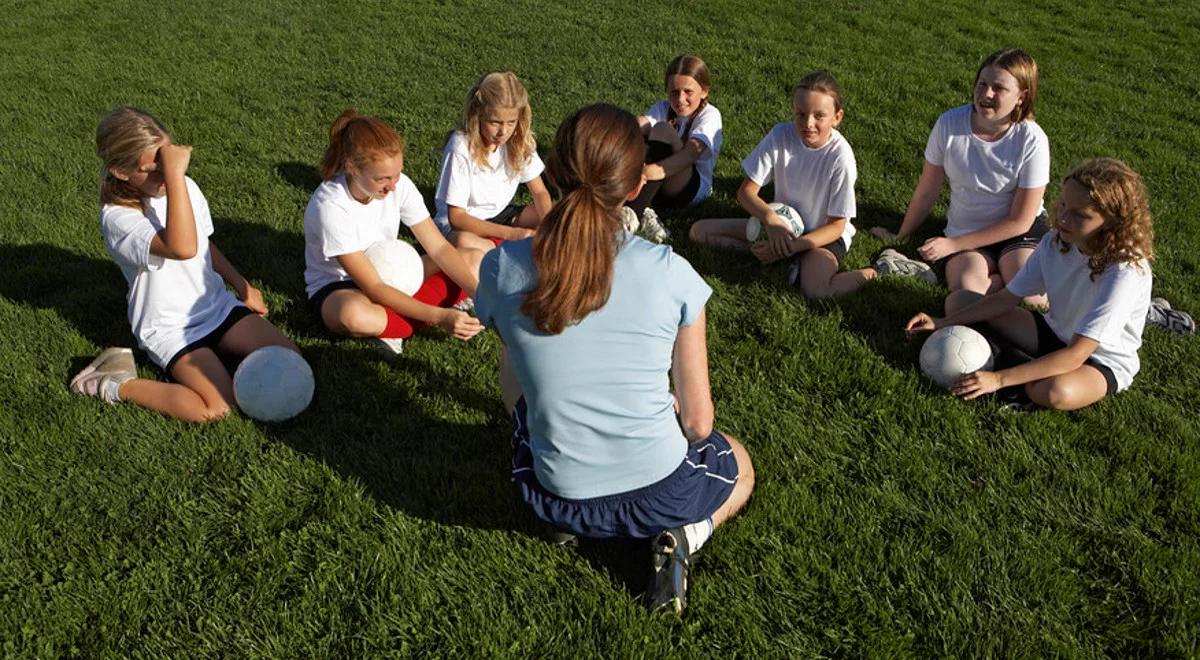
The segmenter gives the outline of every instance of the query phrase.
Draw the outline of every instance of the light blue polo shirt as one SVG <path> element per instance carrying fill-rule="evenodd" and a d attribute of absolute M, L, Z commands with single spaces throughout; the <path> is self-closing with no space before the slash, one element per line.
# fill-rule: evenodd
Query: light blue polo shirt
<path fill-rule="evenodd" d="M 689 263 L 670 249 L 624 233 L 615 264 L 611 294 L 605 306 L 558 335 L 542 334 L 519 308 L 537 278 L 532 259 L 532 239 L 505 243 L 483 257 L 474 306 L 479 319 L 501 335 L 525 395 L 535 472 L 543 487 L 567 499 L 584 499 L 625 492 L 655 483 L 672 473 L 684 459 L 687 443 L 675 417 L 668 378 L 677 330 L 695 322 L 712 291 Z"/>

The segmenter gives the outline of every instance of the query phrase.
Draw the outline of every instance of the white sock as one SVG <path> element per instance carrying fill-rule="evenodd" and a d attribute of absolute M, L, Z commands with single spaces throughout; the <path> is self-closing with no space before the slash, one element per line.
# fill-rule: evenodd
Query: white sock
<path fill-rule="evenodd" d="M 682 529 L 687 539 L 689 554 L 698 551 L 711 536 L 714 529 L 711 516 L 703 520 L 691 524 L 685 525 Z"/>
<path fill-rule="evenodd" d="M 124 382 L 114 378 L 110 378 L 101 384 L 103 390 L 101 398 L 105 401 L 111 403 L 118 403 L 122 401 L 119 395 L 119 389 Z"/>

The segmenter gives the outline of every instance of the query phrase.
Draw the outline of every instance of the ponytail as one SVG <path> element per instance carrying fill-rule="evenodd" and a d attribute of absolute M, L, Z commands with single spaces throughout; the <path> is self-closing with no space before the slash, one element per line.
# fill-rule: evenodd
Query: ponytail
<path fill-rule="evenodd" d="M 347 109 L 335 119 L 329 130 L 329 143 L 320 163 L 320 173 L 323 180 L 329 180 L 345 172 L 346 162 L 351 162 L 360 167 L 377 160 L 403 154 L 405 145 L 402 137 L 387 124 L 378 118 L 362 115 L 352 109 Z"/>
<path fill-rule="evenodd" d="M 546 169 L 551 185 L 564 194 L 545 218 L 533 239 L 533 263 L 539 279 L 523 302 L 520 310 L 544 333 L 559 334 L 606 304 L 610 295 L 615 261 L 621 229 L 619 210 L 624 200 L 639 184 L 646 149 L 637 121 L 630 113 L 610 105 L 598 104 L 579 110 L 560 125 Z"/>

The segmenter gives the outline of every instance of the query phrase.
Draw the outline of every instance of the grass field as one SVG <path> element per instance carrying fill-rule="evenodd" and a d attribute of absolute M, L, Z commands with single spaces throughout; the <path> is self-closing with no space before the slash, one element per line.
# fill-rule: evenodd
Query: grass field
<path fill-rule="evenodd" d="M 1156 227 L 1155 293 L 1199 313 L 1200 121 L 1200 10 L 1195 3 L 1009 2 L 717 2 L 675 3 L 445 3 L 429 1 L 296 4 L 281 1 L 143 4 L 138 2 L 6 2 L 0 30 L 0 178 L 13 189 L 0 202 L 0 651 L 4 656 L 782 656 L 1197 656 L 1200 648 L 1200 341 L 1147 329 L 1134 388 L 1081 413 L 1010 413 L 991 403 L 957 402 L 922 379 L 900 327 L 915 310 L 938 310 L 945 290 L 888 278 L 835 303 L 807 303 L 782 285 L 783 271 L 675 241 L 711 285 L 709 338 L 718 425 L 743 440 L 757 465 L 758 489 L 746 512 L 717 533 L 697 562 L 691 606 L 683 618 L 647 616 L 639 604 L 641 555 L 627 544 L 587 544 L 577 552 L 548 546 L 508 488 L 507 420 L 494 382 L 498 340 L 489 332 L 464 345 L 431 331 L 409 341 L 399 364 L 383 364 L 360 342 L 331 340 L 315 326 L 304 303 L 302 217 L 329 122 L 346 106 L 381 116 L 403 130 L 409 143 L 405 169 L 431 202 L 442 141 L 457 120 L 467 87 L 486 69 L 512 67 L 528 86 L 543 150 L 560 120 L 581 105 L 604 100 L 641 112 L 662 95 L 662 67 L 677 53 L 692 51 L 708 60 L 727 135 L 712 199 L 669 223 L 680 238 L 693 218 L 735 213 L 741 159 L 773 124 L 789 118 L 789 89 L 802 74 L 820 67 L 834 72 L 848 95 L 844 132 L 858 156 L 859 233 L 847 263 L 861 267 L 882 247 L 865 229 L 897 225 L 918 174 L 927 133 L 940 112 L 967 100 L 976 64 L 990 51 L 1012 44 L 1031 51 L 1043 71 L 1037 118 L 1052 141 L 1052 194 L 1072 163 L 1095 154 L 1122 157 L 1147 179 Z M 130 345 L 121 274 L 105 254 L 97 225 L 95 124 L 107 109 L 128 102 L 151 109 L 194 151 L 191 171 L 212 204 L 218 245 L 267 295 L 272 320 L 298 341 L 318 376 L 311 410 L 286 425 L 261 425 L 236 415 L 209 426 L 190 426 L 132 407 L 70 397 L 65 383 L 102 345 Z M 922 231 L 941 231 L 942 203 Z"/>

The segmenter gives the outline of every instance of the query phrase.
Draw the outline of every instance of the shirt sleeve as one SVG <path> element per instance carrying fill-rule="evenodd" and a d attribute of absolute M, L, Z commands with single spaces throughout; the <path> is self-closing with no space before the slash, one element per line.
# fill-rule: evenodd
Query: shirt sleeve
<path fill-rule="evenodd" d="M 206 237 L 211 236 L 214 232 L 214 228 L 210 208 L 206 198 L 196 183 L 190 177 L 186 179 L 188 186 L 189 197 L 193 210 L 193 214 L 196 224 L 197 233 Z"/>
<path fill-rule="evenodd" d="M 474 298 L 475 304 L 475 315 L 482 324 L 489 327 L 494 327 L 495 299 L 498 292 L 497 281 L 500 249 L 489 250 L 480 263 L 479 279 Z"/>
<path fill-rule="evenodd" d="M 455 133 L 451 138 L 447 146 L 441 174 L 439 181 L 438 198 L 448 206 L 453 206 L 464 208 L 468 206 L 470 201 L 470 173 L 471 169 L 469 155 L 464 147 L 466 141 L 461 133 Z"/>
<path fill-rule="evenodd" d="M 1018 187 L 1025 189 L 1032 189 L 1045 186 L 1049 183 L 1050 173 L 1050 151 L 1047 137 L 1037 124 L 1030 123 L 1031 134 L 1027 143 L 1026 153 L 1021 164 L 1018 176 Z"/>
<path fill-rule="evenodd" d="M 743 161 L 742 166 L 747 178 L 760 186 L 765 186 L 772 180 L 775 156 L 775 131 L 773 128 Z"/>
<path fill-rule="evenodd" d="M 648 109 L 645 115 L 649 120 L 649 125 L 652 126 L 658 123 L 665 121 L 668 115 L 669 105 L 666 101 L 658 101 Z"/>
<path fill-rule="evenodd" d="M 695 139 L 704 145 L 709 151 L 713 151 L 717 135 L 722 131 L 722 124 L 719 113 L 711 106 L 706 106 L 693 124 L 688 139 Z"/>
<path fill-rule="evenodd" d="M 1144 275 L 1136 271 L 1135 267 L 1124 264 L 1111 266 L 1100 275 L 1096 282 L 1096 292 L 1091 307 L 1082 317 L 1073 333 L 1110 345 L 1119 342 L 1128 321 L 1140 305 L 1144 305 L 1148 289 L 1142 281 Z"/>
<path fill-rule="evenodd" d="M 520 174 L 519 179 L 520 183 L 528 183 L 541 174 L 545 168 L 544 163 L 535 149 L 531 154 Z"/>
<path fill-rule="evenodd" d="M 151 222 L 140 210 L 124 206 L 110 205 L 103 209 L 101 217 L 101 228 L 109 252 L 118 263 L 132 266 L 139 270 L 159 270 L 165 262 L 164 258 L 150 253 L 150 245 L 157 233 Z"/>
<path fill-rule="evenodd" d="M 1041 240 L 1037 247 L 1019 271 L 1007 285 L 1007 291 L 1016 296 L 1022 298 L 1044 294 L 1047 290 L 1042 265 L 1042 260 L 1047 251 L 1056 249 L 1051 242 L 1051 237 L 1054 232 L 1048 232 Z"/>
<path fill-rule="evenodd" d="M 944 167 L 944 160 L 946 144 L 946 138 L 945 134 L 947 121 L 946 115 L 942 115 L 936 122 L 928 138 L 924 155 L 925 160 L 931 164 L 940 167 Z"/>
<path fill-rule="evenodd" d="M 686 259 L 676 254 L 672 251 L 669 256 L 667 281 L 671 283 L 673 292 L 680 309 L 679 327 L 687 327 L 692 325 L 702 312 L 708 299 L 711 295 L 712 290 Z"/>
<path fill-rule="evenodd" d="M 401 222 L 407 227 L 411 227 L 430 217 L 430 214 L 419 191 L 411 180 L 407 176 L 402 174 L 395 191 L 399 205 L 399 214 Z"/>

